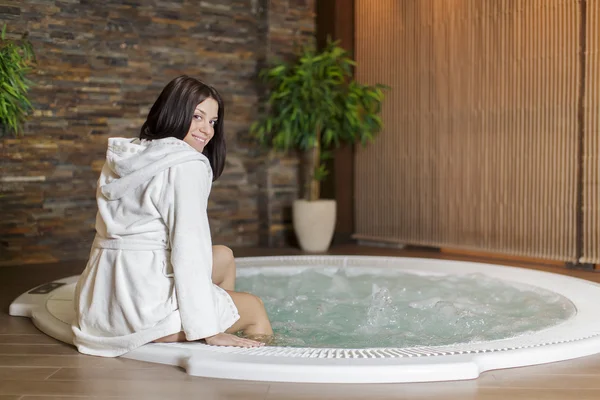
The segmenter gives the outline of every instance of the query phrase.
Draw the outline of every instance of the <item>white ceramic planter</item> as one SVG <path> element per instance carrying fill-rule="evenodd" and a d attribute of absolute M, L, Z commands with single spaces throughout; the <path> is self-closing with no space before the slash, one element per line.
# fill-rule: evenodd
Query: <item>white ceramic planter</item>
<path fill-rule="evenodd" d="M 293 201 L 293 226 L 301 248 L 306 252 L 317 253 L 325 252 L 329 248 L 334 232 L 336 220 L 336 200 L 323 200 L 309 201 L 302 199 Z"/>

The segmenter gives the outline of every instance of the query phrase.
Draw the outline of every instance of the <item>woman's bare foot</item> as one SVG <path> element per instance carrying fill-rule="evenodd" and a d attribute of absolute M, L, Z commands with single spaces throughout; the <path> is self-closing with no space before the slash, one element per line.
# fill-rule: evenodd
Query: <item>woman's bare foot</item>
<path fill-rule="evenodd" d="M 254 347 L 259 347 L 264 346 L 264 343 L 254 340 L 244 338 L 236 336 L 232 334 L 224 333 L 220 333 L 218 334 L 204 339 L 207 344 L 217 346 L 229 346 L 249 348 Z"/>
<path fill-rule="evenodd" d="M 258 338 L 244 338 L 226 333 L 219 333 L 219 334 L 203 339 L 207 344 L 217 346 L 229 346 L 249 348 L 252 347 L 262 347 L 266 342 Z M 180 332 L 156 340 L 153 342 L 160 343 L 187 342 L 184 332 Z"/>
<path fill-rule="evenodd" d="M 253 334 L 255 335 L 249 334 L 251 335 L 243 335 L 244 338 L 258 342 L 262 343 L 262 344 L 266 345 L 270 344 L 273 340 L 273 335 L 265 335 Z"/>
<path fill-rule="evenodd" d="M 183 331 L 180 331 L 180 332 L 173 334 L 154 340 L 155 343 L 166 343 L 181 342 L 185 342 L 186 340 L 185 335 Z"/>

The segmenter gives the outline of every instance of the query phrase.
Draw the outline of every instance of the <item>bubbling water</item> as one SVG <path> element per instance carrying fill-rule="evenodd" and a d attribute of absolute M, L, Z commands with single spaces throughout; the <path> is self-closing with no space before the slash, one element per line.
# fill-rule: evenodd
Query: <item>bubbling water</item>
<path fill-rule="evenodd" d="M 480 274 L 433 276 L 425 276 L 381 269 L 324 268 L 307 268 L 294 275 L 278 273 L 273 269 L 257 274 L 239 274 L 235 290 L 250 292 L 259 296 L 264 302 L 274 330 L 274 345 L 288 347 L 353 348 L 432 346 L 495 340 L 513 337 L 557 325 L 575 315 L 576 310 L 569 300 L 553 292 L 527 285 L 510 283 Z"/>

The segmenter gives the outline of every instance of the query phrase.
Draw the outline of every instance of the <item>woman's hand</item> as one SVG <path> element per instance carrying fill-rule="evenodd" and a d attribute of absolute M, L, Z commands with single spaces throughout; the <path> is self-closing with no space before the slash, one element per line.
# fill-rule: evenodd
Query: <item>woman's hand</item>
<path fill-rule="evenodd" d="M 264 346 L 264 343 L 252 340 L 239 337 L 231 334 L 225 333 L 219 333 L 215 335 L 204 339 L 207 344 L 217 346 L 230 346 L 247 348 Z"/>

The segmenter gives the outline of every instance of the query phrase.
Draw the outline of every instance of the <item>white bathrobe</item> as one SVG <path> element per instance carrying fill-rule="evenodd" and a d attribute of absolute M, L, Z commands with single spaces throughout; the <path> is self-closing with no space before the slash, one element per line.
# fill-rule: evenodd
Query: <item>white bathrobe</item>
<path fill-rule="evenodd" d="M 212 170 L 206 157 L 181 140 L 170 138 L 150 141 L 122 138 L 109 138 L 107 158 L 99 179 L 97 193 L 98 212 L 96 220 L 96 234 L 88 263 L 76 286 L 75 298 L 76 318 L 73 324 L 74 342 L 80 352 L 93 355 L 112 357 L 121 355 L 154 340 L 184 330 L 187 340 L 196 340 L 223 332 L 239 319 L 238 312 L 229 294 L 212 283 L 212 244 L 207 215 L 207 202 L 212 182 Z"/>

